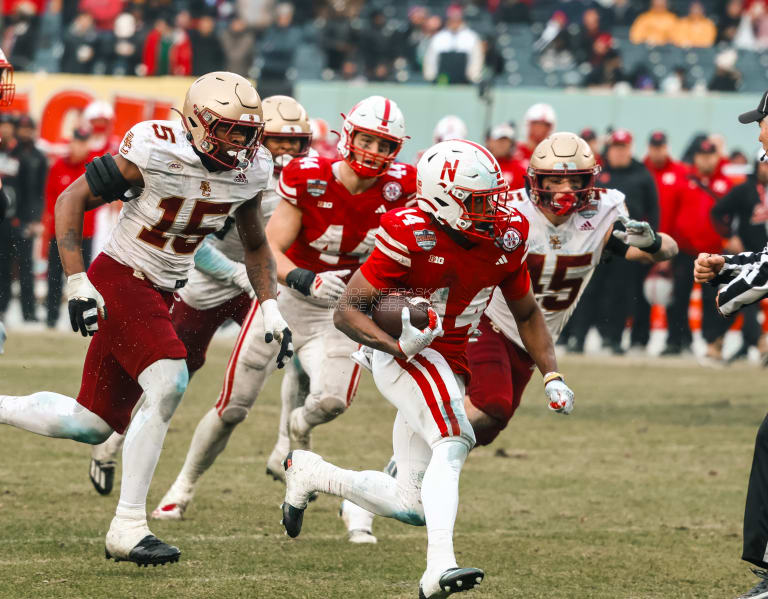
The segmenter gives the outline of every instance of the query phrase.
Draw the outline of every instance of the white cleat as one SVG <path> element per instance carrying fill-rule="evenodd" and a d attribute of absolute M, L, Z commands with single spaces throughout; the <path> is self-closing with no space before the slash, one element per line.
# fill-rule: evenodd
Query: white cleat
<path fill-rule="evenodd" d="M 481 583 L 484 578 L 484 572 L 476 568 L 450 568 L 440 573 L 431 572 L 427 570 L 422 577 L 419 587 L 419 599 L 443 599 L 453 594 L 468 591 Z"/>
<path fill-rule="evenodd" d="M 295 449 L 307 451 L 311 451 L 311 429 L 302 432 L 300 422 L 303 409 L 303 406 L 293 409 L 290 415 L 288 425 L 288 430 L 290 439 L 291 449 Z"/>
<path fill-rule="evenodd" d="M 339 514 L 348 530 L 349 542 L 357 544 L 377 544 L 377 539 L 372 532 L 372 524 L 374 515 L 366 510 L 347 500 L 343 500 L 340 509 Z"/>
<path fill-rule="evenodd" d="M 186 510 L 193 497 L 192 493 L 182 493 L 175 491 L 173 485 L 163 498 L 156 509 L 151 513 L 151 518 L 157 520 L 163 520 L 178 521 L 182 520 Z"/>
<path fill-rule="evenodd" d="M 275 446 L 272 451 L 266 463 L 266 474 L 272 477 L 275 481 L 279 481 L 285 484 L 285 471 L 283 467 L 283 461 L 285 458 L 287 453 Z"/>
<path fill-rule="evenodd" d="M 284 466 L 286 477 L 286 490 L 285 499 L 282 506 L 283 516 L 282 523 L 288 535 L 293 538 L 299 535 L 303 521 L 303 513 L 315 490 L 312 479 L 312 474 L 324 460 L 320 456 L 308 451 L 297 450 L 289 452 L 284 461 Z"/>

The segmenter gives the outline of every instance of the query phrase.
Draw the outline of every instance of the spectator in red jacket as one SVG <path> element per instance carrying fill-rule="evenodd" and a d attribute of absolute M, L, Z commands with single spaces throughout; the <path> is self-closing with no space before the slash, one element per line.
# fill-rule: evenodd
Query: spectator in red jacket
<path fill-rule="evenodd" d="M 486 146 L 498 161 L 502 174 L 509 186 L 510 190 L 518 189 L 525 186 L 525 170 L 518 160 L 514 159 L 515 141 L 515 129 L 510 125 L 506 123 L 502 123 L 492 128 L 489 132 L 486 139 Z"/>
<path fill-rule="evenodd" d="M 54 162 L 49 171 L 45 192 L 45 211 L 43 219 L 46 235 L 50 238 L 48 250 L 48 264 L 47 325 L 51 328 L 55 327 L 58 320 L 62 293 L 62 268 L 55 233 L 54 209 L 58 196 L 76 179 L 85 172 L 85 165 L 93 155 L 89 149 L 90 132 L 85 129 L 76 129 L 70 142 L 67 155 Z M 87 269 L 91 259 L 91 244 L 84 241 L 91 239 L 94 233 L 95 211 L 85 212 L 83 227 L 83 258 Z"/>
<path fill-rule="evenodd" d="M 702 138 L 697 141 L 693 151 L 693 164 L 678 203 L 671 208 L 673 216 L 671 226 L 680 250 L 675 266 L 673 301 L 667 310 L 668 328 L 669 332 L 664 355 L 676 354 L 691 344 L 691 336 L 688 320 L 688 309 L 693 281 L 693 269 L 695 258 L 700 252 L 721 253 L 724 240 L 717 232 L 710 218 L 710 213 L 715 204 L 729 191 L 731 184 L 718 168 L 719 158 L 715 145 L 708 139 Z M 730 323 L 719 316 L 715 303 L 716 290 L 712 286 L 702 285 L 702 334 L 708 345 L 704 363 L 722 362 L 722 338 Z"/>
<path fill-rule="evenodd" d="M 676 216 L 675 211 L 680 204 L 680 196 L 687 184 L 687 167 L 681 162 L 674 160 L 668 152 L 667 137 L 663 131 L 655 131 L 649 138 L 647 154 L 644 160 L 645 165 L 654 178 L 658 192 L 660 212 L 659 231 L 667 233 L 674 238 L 675 234 L 673 227 Z"/>

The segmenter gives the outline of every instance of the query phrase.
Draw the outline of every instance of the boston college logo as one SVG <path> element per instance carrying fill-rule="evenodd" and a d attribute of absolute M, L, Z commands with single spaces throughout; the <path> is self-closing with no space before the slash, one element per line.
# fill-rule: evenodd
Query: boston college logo
<path fill-rule="evenodd" d="M 201 181 L 200 188 L 202 197 L 210 197 L 211 195 L 211 190 L 210 183 L 207 181 Z"/>

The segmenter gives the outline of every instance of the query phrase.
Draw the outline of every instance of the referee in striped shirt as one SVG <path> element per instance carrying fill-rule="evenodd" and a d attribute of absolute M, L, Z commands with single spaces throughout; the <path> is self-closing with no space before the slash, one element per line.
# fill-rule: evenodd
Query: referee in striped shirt
<path fill-rule="evenodd" d="M 743 307 L 756 302 L 768 296 L 768 246 L 760 252 L 746 252 L 735 255 L 699 254 L 695 262 L 694 277 L 696 282 L 722 285 L 717 296 L 717 308 L 725 316 L 733 316 Z M 768 599 L 768 414 L 760 426 L 757 434 L 746 500 L 743 533 L 743 550 L 742 559 L 758 567 L 752 570 L 758 576 L 758 583 L 736 599 Z M 766 90 L 757 108 L 742 114 L 738 117 L 742 124 L 757 122 L 760 128 L 759 140 L 764 151 L 768 152 L 768 92 Z"/>

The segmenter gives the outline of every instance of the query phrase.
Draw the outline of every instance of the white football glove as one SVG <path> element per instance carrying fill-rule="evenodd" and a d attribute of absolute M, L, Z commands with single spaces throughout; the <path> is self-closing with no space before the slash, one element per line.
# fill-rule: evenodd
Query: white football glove
<path fill-rule="evenodd" d="M 73 331 L 80 331 L 83 336 L 93 336 L 98 329 L 98 316 L 105 320 L 107 319 L 107 311 L 103 297 L 90 282 L 85 271 L 68 276 L 66 287 L 70 320 Z"/>
<path fill-rule="evenodd" d="M 433 308 L 428 308 L 429 324 L 423 329 L 419 330 L 411 324 L 410 317 L 410 312 L 407 307 L 403 307 L 401 314 L 402 324 L 402 331 L 398 342 L 400 350 L 406 355 L 408 361 L 432 343 L 434 339 L 443 335 L 444 333 L 439 315 Z"/>
<path fill-rule="evenodd" d="M 351 359 L 362 367 L 372 373 L 372 360 L 373 348 L 363 345 L 349 356 Z"/>
<path fill-rule="evenodd" d="M 238 264 L 237 270 L 232 277 L 232 283 L 241 288 L 243 292 L 247 293 L 252 300 L 256 296 L 249 279 L 245 265 L 246 264 Z"/>
<path fill-rule="evenodd" d="M 310 287 L 310 295 L 315 298 L 335 302 L 339 299 L 346 289 L 346 284 L 342 279 L 352 272 L 348 269 L 343 270 L 325 271 L 316 274 L 314 279 Z"/>
<path fill-rule="evenodd" d="M 287 323 L 282 316 L 279 310 L 275 299 L 269 299 L 259 304 L 264 318 L 265 334 L 265 340 L 268 344 L 274 339 L 278 341 L 281 345 L 276 359 L 278 368 L 283 368 L 287 362 L 293 356 L 292 333 Z"/>
<path fill-rule="evenodd" d="M 653 244 L 656 239 L 656 234 L 651 226 L 648 222 L 635 220 L 631 219 L 624 215 L 620 215 L 619 219 L 625 227 L 625 231 L 614 230 L 613 235 L 628 245 L 642 249 L 647 248 Z"/>
<path fill-rule="evenodd" d="M 558 373 L 548 373 L 544 378 L 546 382 L 544 388 L 547 399 L 549 409 L 559 413 L 567 415 L 571 413 L 574 407 L 574 393 L 564 382 Z"/>

